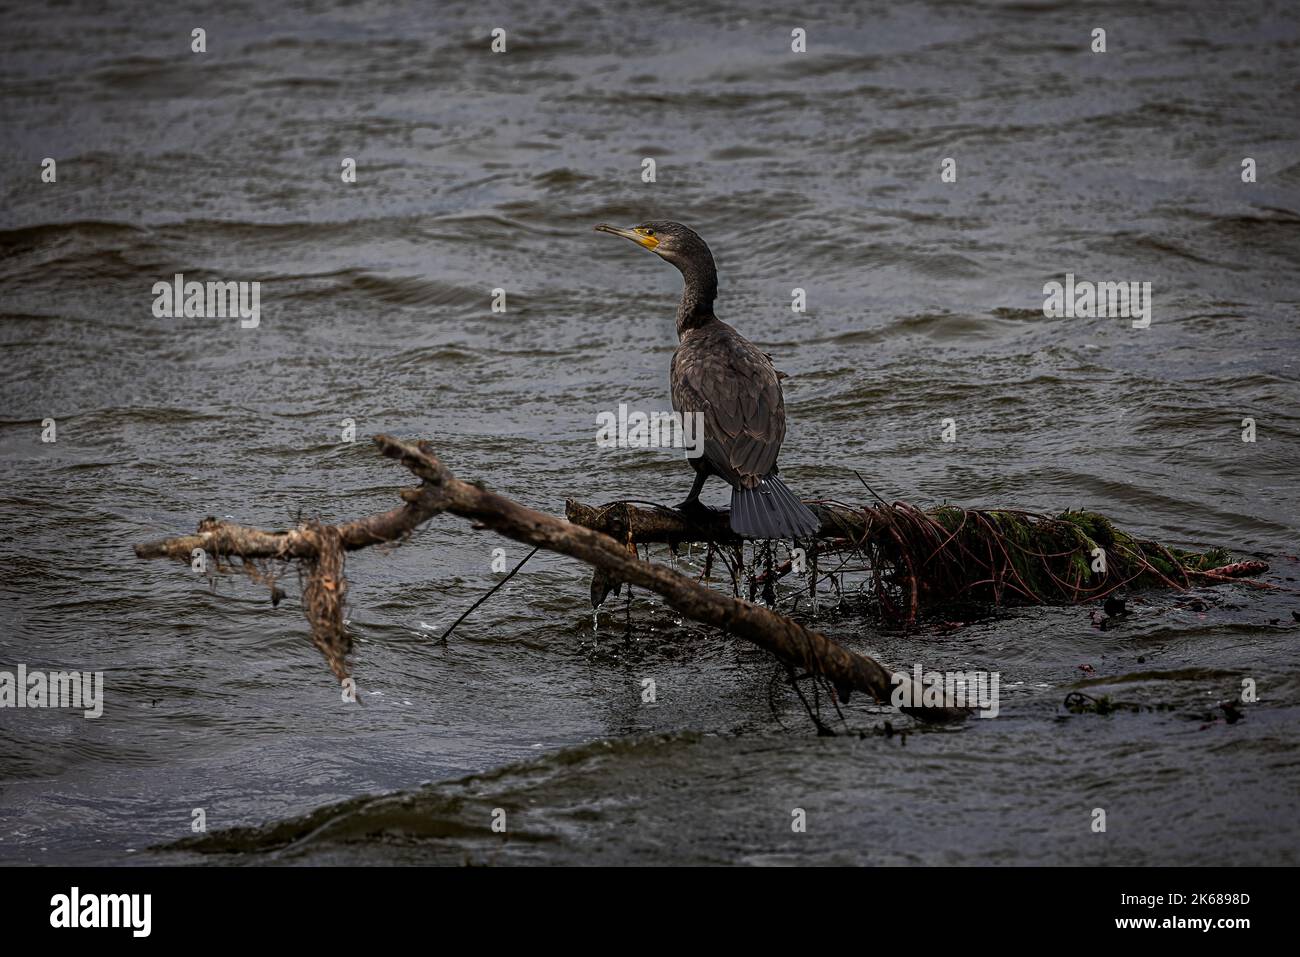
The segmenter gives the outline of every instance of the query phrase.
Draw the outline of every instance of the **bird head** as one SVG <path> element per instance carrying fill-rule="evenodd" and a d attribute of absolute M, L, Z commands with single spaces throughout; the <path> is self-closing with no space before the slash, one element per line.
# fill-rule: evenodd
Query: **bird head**
<path fill-rule="evenodd" d="M 674 221 L 651 221 L 629 228 L 621 228 L 602 223 L 595 226 L 596 230 L 624 237 L 653 252 L 685 272 L 693 268 L 707 267 L 709 274 L 714 271 L 713 258 L 707 245 L 701 237 L 690 228 Z"/>

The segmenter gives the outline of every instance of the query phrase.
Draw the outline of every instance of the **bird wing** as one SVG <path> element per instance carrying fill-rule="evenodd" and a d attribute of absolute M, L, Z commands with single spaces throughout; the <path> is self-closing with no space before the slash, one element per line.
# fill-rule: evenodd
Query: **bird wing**
<path fill-rule="evenodd" d="M 704 435 L 704 458 L 715 472 L 734 486 L 751 488 L 774 470 L 785 432 L 785 413 L 779 378 L 770 358 L 728 325 L 718 322 L 717 329 L 688 331 L 673 358 L 671 372 L 672 402 L 678 413 L 703 413 Z"/>

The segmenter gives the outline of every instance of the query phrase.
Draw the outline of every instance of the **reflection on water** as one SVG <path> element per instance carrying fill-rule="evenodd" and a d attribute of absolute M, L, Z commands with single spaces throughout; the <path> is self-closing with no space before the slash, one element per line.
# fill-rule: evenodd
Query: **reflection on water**
<path fill-rule="evenodd" d="M 209 53 L 190 54 L 191 15 L 147 4 L 8 10 L 0 71 L 3 402 L 0 665 L 105 672 L 105 716 L 0 709 L 0 860 L 34 863 L 152 859 L 400 862 L 1296 862 L 1296 738 L 1300 677 L 1296 647 L 1297 269 L 1300 265 L 1300 132 L 1293 107 L 1300 15 L 1285 3 L 1101 5 L 1084 25 L 1068 5 L 913 3 L 875 7 L 688 4 L 505 4 L 487 20 L 475 4 L 228 5 L 205 17 Z M 586 571 L 541 553 L 442 646 L 434 639 L 491 584 L 492 535 L 436 520 L 398 551 L 349 557 L 356 671 L 368 705 L 345 708 L 305 633 L 295 594 L 273 610 L 262 589 L 131 558 L 131 543 L 191 528 L 208 513 L 274 528 L 311 513 L 332 521 L 390 507 L 404 477 L 340 429 L 432 438 L 458 473 L 557 514 L 566 497 L 680 499 L 690 477 L 676 457 L 596 448 L 595 413 L 619 406 L 666 409 L 677 273 L 591 231 L 592 223 L 685 220 L 709 240 L 720 268 L 719 314 L 772 353 L 783 371 L 790 421 L 782 471 L 805 495 L 861 500 L 855 468 L 886 498 L 1051 510 L 1086 506 L 1171 545 L 1221 545 L 1269 560 L 1277 590 L 1146 596 L 1120 628 L 1095 630 L 1086 609 L 1026 609 L 903 634 L 834 612 L 819 622 L 830 635 L 896 666 L 1000 671 L 1001 717 L 933 732 L 854 700 L 839 738 L 819 739 L 763 654 L 680 621 L 642 594 L 592 624 Z M 261 281 L 261 321 L 153 318 L 151 285 L 179 273 L 199 279 Z M 1065 277 L 1152 283 L 1151 328 L 1118 319 L 1043 318 L 1043 284 Z M 1108 716 L 1066 714 L 1064 695 L 1083 686 L 1144 707 Z M 1215 706 L 1253 678 L 1261 701 L 1230 725 Z M 200 806 L 213 833 L 195 846 L 144 851 L 183 838 Z M 1088 53 L 1092 18 L 1107 25 L 1109 53 Z M 499 22 L 511 37 L 506 55 L 488 53 L 488 30 Z M 959 442 L 937 441 L 942 418 L 957 419 Z M 1092 808 L 1107 808 L 1108 834 L 1090 833 Z M 788 51 L 794 26 L 808 30 L 808 53 Z M 58 182 L 40 183 L 41 158 L 57 158 Z M 1241 158 L 1257 160 L 1258 183 L 1241 183 Z M 1258 442 L 1240 442 L 1242 418 L 1257 420 Z M 44 418 L 58 421 L 57 443 L 38 441 Z M 508 837 L 489 830 L 494 808 L 507 813 Z M 790 312 L 793 288 L 807 290 L 808 312 Z M 657 182 L 641 182 L 642 158 L 656 158 Z M 790 831 L 794 807 L 807 811 L 807 834 Z M 357 183 L 341 182 L 343 158 L 357 160 Z M 489 308 L 496 287 L 509 292 L 505 315 Z"/>

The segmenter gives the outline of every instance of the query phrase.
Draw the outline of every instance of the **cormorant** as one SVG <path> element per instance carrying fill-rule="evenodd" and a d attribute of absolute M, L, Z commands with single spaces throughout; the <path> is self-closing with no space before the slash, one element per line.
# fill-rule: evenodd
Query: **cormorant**
<path fill-rule="evenodd" d="M 652 251 L 679 269 L 684 278 L 684 289 L 676 317 L 679 345 L 672 358 L 670 380 L 673 409 L 684 416 L 698 412 L 703 414 L 703 455 L 688 459 L 697 472 L 690 493 L 679 508 L 695 507 L 707 477 L 717 475 L 732 485 L 730 528 L 741 537 L 762 539 L 812 536 L 820 521 L 778 477 L 776 460 L 785 434 L 785 413 L 780 378 L 771 358 L 713 313 L 717 287 L 716 267 L 708 246 L 692 229 L 672 221 L 653 221 L 625 229 L 599 223 L 594 229 L 625 237 Z"/>

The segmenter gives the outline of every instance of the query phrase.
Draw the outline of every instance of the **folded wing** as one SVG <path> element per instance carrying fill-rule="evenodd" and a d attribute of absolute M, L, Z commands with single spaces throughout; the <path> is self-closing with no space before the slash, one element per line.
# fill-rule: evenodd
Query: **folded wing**
<path fill-rule="evenodd" d="M 785 433 L 785 412 L 778 374 L 769 357 L 723 322 L 687 334 L 673 357 L 671 379 L 673 407 L 681 413 L 703 412 L 704 438 L 704 457 L 714 472 L 739 488 L 752 488 L 774 469 Z"/>

